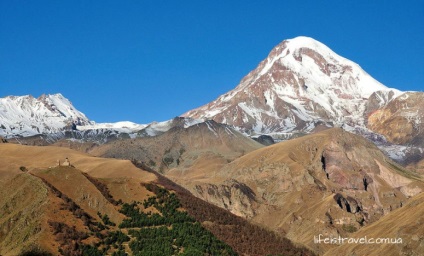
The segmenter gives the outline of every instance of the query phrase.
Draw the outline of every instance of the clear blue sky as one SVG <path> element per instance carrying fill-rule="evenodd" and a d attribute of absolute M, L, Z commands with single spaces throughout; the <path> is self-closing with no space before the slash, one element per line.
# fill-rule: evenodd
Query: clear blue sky
<path fill-rule="evenodd" d="M 43 93 L 61 93 L 72 101 L 75 107 L 97 122 L 110 122 L 127 120 L 139 123 L 167 120 L 213 100 L 220 95 L 234 88 L 243 77 L 263 60 L 274 46 L 283 40 L 303 35 L 312 37 L 322 42 L 339 54 L 356 62 L 375 78 L 387 86 L 405 90 L 424 90 L 424 1 L 281 1 L 204 1 L 200 0 L 186 1 L 46 1 L 0 0 L 0 96 L 30 94 L 37 97 Z"/>

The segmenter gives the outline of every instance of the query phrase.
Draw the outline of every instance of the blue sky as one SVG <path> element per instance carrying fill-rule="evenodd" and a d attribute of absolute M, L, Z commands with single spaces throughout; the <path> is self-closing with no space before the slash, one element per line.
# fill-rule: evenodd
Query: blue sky
<path fill-rule="evenodd" d="M 258 65 L 268 54 L 271 49 L 283 40 L 302 35 L 312 37 L 322 42 L 339 54 L 359 64 L 372 76 L 387 86 L 405 90 L 424 90 L 424 74 L 422 65 L 424 54 L 424 1 L 219 1 L 53 1 L 14 1 L 0 0 L 0 96 L 30 94 L 37 97 L 43 93 L 61 93 L 72 101 L 75 107 L 97 122 L 131 121 L 141 123 L 166 120 L 209 102 L 235 87 L 244 76 Z"/>

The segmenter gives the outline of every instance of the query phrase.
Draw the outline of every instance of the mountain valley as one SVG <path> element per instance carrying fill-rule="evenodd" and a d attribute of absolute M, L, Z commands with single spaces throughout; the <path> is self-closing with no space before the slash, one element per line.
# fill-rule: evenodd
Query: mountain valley
<path fill-rule="evenodd" d="M 21 255 L 27 251 L 66 255 L 143 255 L 155 250 L 162 255 L 302 255 L 424 255 L 424 223 L 421 216 L 424 210 L 423 192 L 424 188 L 424 92 L 404 92 L 384 86 L 369 75 L 357 64 L 338 55 L 322 43 L 307 37 L 296 37 L 282 42 L 232 90 L 213 101 L 169 120 L 147 124 L 138 124 L 131 122 L 97 123 L 89 119 L 60 93 L 39 96 L 8 96 L 0 100 L 0 255 Z M 403 244 L 376 245 L 316 243 L 314 239 L 319 234 L 328 237 L 402 237 Z M 147 243 L 155 234 L 161 244 Z M 190 232 L 198 235 L 186 238 Z"/>

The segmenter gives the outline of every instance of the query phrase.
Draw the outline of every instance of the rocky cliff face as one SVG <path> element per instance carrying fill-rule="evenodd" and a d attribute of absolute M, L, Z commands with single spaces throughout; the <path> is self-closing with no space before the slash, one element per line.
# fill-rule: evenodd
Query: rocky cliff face
<path fill-rule="evenodd" d="M 383 135 L 391 142 L 397 144 L 407 144 L 419 146 L 424 146 L 424 93 L 416 92 L 408 92 L 392 100 L 386 105 L 371 112 L 368 118 L 368 127 L 372 130 Z"/>
<path fill-rule="evenodd" d="M 393 159 L 405 166 L 415 170 L 419 173 L 424 173 L 423 165 L 421 160 L 424 158 L 424 107 L 423 103 L 424 97 L 424 93 L 420 92 L 406 92 L 395 98 L 387 100 L 379 96 L 377 98 L 382 99 L 385 104 L 381 104 L 379 108 L 371 108 L 367 116 L 367 126 L 375 135 L 370 138 L 373 141 Z M 373 105 L 371 99 L 368 105 Z M 380 138 L 375 134 L 381 134 Z"/>
<path fill-rule="evenodd" d="M 223 184 L 197 183 L 196 184 L 193 190 L 193 194 L 198 197 L 204 199 L 204 200 L 227 210 L 238 216 L 241 216 L 245 218 L 252 218 L 255 214 L 254 209 L 257 205 L 255 197 L 255 193 L 246 185 L 237 181 L 237 180 L 230 179 L 223 182 Z"/>
<path fill-rule="evenodd" d="M 323 255 L 357 255 L 420 255 L 424 254 L 424 197 L 423 192 L 407 202 L 403 207 L 391 213 L 372 224 L 352 234 L 353 238 L 358 239 L 366 237 L 369 238 L 391 238 L 392 241 L 402 239 L 402 243 L 381 245 L 369 245 L 348 243 L 333 248 Z"/>

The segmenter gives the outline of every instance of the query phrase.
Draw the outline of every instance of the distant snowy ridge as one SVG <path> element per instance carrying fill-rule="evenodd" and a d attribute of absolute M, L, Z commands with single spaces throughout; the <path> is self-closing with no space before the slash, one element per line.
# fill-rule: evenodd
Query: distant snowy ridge
<path fill-rule="evenodd" d="M 114 130 L 123 133 L 131 133 L 136 132 L 143 129 L 148 125 L 144 124 L 138 124 L 128 121 L 119 121 L 121 122 L 109 123 L 99 123 L 91 122 L 90 124 L 84 125 L 77 125 L 77 129 L 82 131 L 89 130 L 101 130 L 99 129 L 108 130 Z"/>
<path fill-rule="evenodd" d="M 128 121 L 124 121 L 112 123 L 97 123 L 88 119 L 84 114 L 76 109 L 69 100 L 59 93 L 44 95 L 44 94 L 37 98 L 30 95 L 20 96 L 8 96 L 4 98 L 0 98 L 0 136 L 7 138 L 18 136 L 25 137 L 41 134 L 50 134 L 56 140 L 65 136 L 64 131 L 72 130 L 73 123 L 77 133 L 79 131 L 82 133 L 74 135 L 86 138 L 91 137 L 96 138 L 101 137 L 100 134 L 111 135 L 128 134 L 132 137 L 143 136 L 155 136 L 165 132 L 176 126 L 187 128 L 203 121 L 190 118 L 176 118 L 161 122 L 153 122 L 149 124 L 139 124 Z"/>
<path fill-rule="evenodd" d="M 69 125 L 70 127 L 74 121 L 80 124 L 87 124 L 90 122 L 84 114 L 73 107 L 72 103 L 61 94 L 55 94 L 41 95 L 40 97 L 36 98 L 30 95 L 20 96 L 8 96 L 4 98 L 0 98 L 0 136 L 8 137 L 13 136 L 28 136 L 45 133 L 52 133 L 59 132 Z"/>
<path fill-rule="evenodd" d="M 91 130 L 111 130 L 116 131 L 120 133 L 126 133 L 130 134 L 135 132 L 137 134 L 133 136 L 156 136 L 165 132 L 166 132 L 172 128 L 177 126 L 185 128 L 195 125 L 199 123 L 203 122 L 203 120 L 198 120 L 190 118 L 178 118 L 178 117 L 166 121 L 158 122 L 154 122 L 147 124 L 137 124 L 132 122 L 126 121 L 119 122 L 113 123 L 97 123 L 93 122 L 90 124 L 82 126 L 77 126 L 77 129 L 82 131 Z"/>

